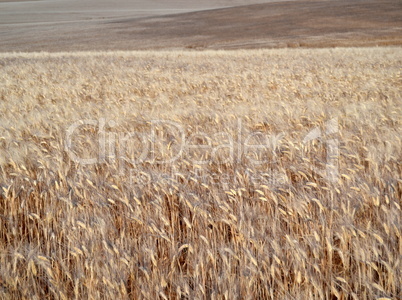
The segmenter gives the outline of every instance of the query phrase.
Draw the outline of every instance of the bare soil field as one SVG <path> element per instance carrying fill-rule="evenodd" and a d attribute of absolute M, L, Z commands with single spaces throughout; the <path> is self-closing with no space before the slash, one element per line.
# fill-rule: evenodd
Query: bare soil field
<path fill-rule="evenodd" d="M 0 54 L 0 299 L 357 299 L 401 299 L 402 213 L 402 141 L 401 47 L 377 47 L 371 48 L 238 50 L 230 51 L 168 51 Z"/>
<path fill-rule="evenodd" d="M 43 1 L 18 3 L 0 3 L 0 51 L 71 51 L 94 50 L 177 49 L 189 48 L 202 49 L 276 48 L 289 47 L 321 47 L 354 46 L 402 45 L 402 2 L 398 0 L 338 1 L 286 1 L 255 4 L 241 0 L 212 2 L 178 1 L 168 3 L 159 1 L 137 2 L 122 1 L 113 6 L 107 1 L 96 5 L 92 2 Z"/>

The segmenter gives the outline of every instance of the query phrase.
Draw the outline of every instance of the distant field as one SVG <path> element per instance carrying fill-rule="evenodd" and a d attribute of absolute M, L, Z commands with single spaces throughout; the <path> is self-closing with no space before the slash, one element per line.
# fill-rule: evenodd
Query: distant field
<path fill-rule="evenodd" d="M 402 178 L 401 121 L 402 109 L 402 48 L 374 48 L 251 50 L 245 51 L 69 53 L 0 54 L 0 299 L 401 299 L 401 286 L 402 224 L 401 216 Z"/>
<path fill-rule="evenodd" d="M 402 45 L 402 2 L 398 0 L 336 1 L 305 0 L 256 3 L 260 1 L 173 1 L 145 1 L 133 2 L 120 0 L 118 3 L 103 1 L 98 4 L 91 1 L 40 1 L 22 6 L 17 3 L 1 3 L 0 8 L 0 52 L 19 51 L 53 51 L 183 49 L 225 49 L 307 47 L 312 48 L 344 46 L 389 46 Z"/>

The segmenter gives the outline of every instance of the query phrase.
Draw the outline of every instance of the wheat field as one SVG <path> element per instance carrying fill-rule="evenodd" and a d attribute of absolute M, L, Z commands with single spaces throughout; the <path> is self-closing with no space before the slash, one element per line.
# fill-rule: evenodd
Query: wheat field
<path fill-rule="evenodd" d="M 402 100 L 402 48 L 372 48 L 251 50 L 193 52 L 189 51 L 46 53 L 0 53 L 0 299 L 402 299 L 402 255 L 401 227 L 402 167 L 401 132 Z"/>

